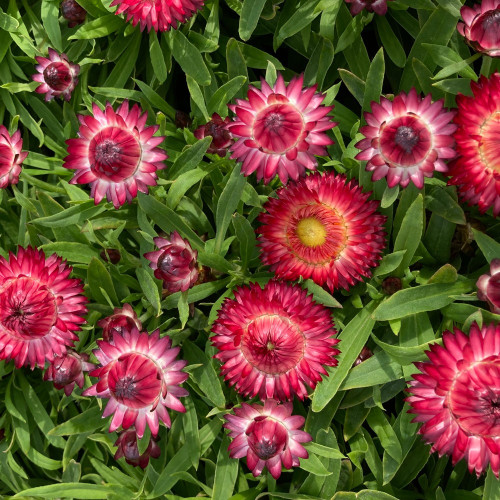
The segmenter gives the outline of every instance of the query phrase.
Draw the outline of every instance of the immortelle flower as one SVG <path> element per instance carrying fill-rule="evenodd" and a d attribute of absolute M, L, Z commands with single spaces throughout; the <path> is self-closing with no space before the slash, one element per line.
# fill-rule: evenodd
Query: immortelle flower
<path fill-rule="evenodd" d="M 195 130 L 194 134 L 197 139 L 202 139 L 208 136 L 212 136 L 212 142 L 206 152 L 210 154 L 216 154 L 222 157 L 225 157 L 228 149 L 233 143 L 233 139 L 227 128 L 227 125 L 232 122 L 229 117 L 222 119 L 219 114 L 214 113 L 210 121 L 206 124 L 199 127 Z"/>
<path fill-rule="evenodd" d="M 166 238 L 157 237 L 153 240 L 159 250 L 144 254 L 144 257 L 151 261 L 150 266 L 154 271 L 154 276 L 158 279 L 163 280 L 163 285 L 169 292 L 186 291 L 194 285 L 197 280 L 199 275 L 197 263 L 197 251 L 193 250 L 187 239 L 183 239 L 176 230 Z"/>
<path fill-rule="evenodd" d="M 177 29 L 179 23 L 183 23 L 193 16 L 195 12 L 202 9 L 204 4 L 204 0 L 114 0 L 109 6 L 118 6 L 116 15 L 125 13 L 127 21 L 132 20 L 132 25 L 135 26 L 140 23 L 141 32 L 147 27 L 148 33 L 152 28 L 156 31 L 167 31 L 172 28 Z"/>
<path fill-rule="evenodd" d="M 478 205 L 479 211 L 483 213 L 493 206 L 493 215 L 497 216 L 500 212 L 500 157 L 498 153 L 498 138 L 500 134 L 500 77 L 499 73 L 494 73 L 489 79 L 482 75 L 477 83 L 471 82 L 473 96 L 457 95 L 458 112 L 454 120 L 458 127 L 455 133 L 456 145 L 458 156 L 450 165 L 450 177 L 449 184 L 456 185 L 462 199 L 472 205 Z"/>
<path fill-rule="evenodd" d="M 347 4 L 351 4 L 350 10 L 352 15 L 356 15 L 360 13 L 364 8 L 369 12 L 374 12 L 380 15 L 386 15 L 388 7 L 387 5 L 387 1 L 393 1 L 391 0 L 346 0 Z"/>
<path fill-rule="evenodd" d="M 228 107 L 237 114 L 234 122 L 226 126 L 237 140 L 231 148 L 232 158 L 242 162 L 242 172 L 246 177 L 255 171 L 259 182 L 262 178 L 267 185 L 277 174 L 282 182 L 286 183 L 289 177 L 296 180 L 305 173 L 306 169 L 314 170 L 318 164 L 315 155 L 322 156 L 327 154 L 326 146 L 334 143 L 324 132 L 337 125 L 327 115 L 334 106 L 321 106 L 325 96 L 316 92 L 317 85 L 303 89 L 303 75 L 293 78 L 287 87 L 279 74 L 275 85 L 272 89 L 263 78 L 260 90 L 250 85 L 247 100 L 238 99 L 236 104 Z"/>
<path fill-rule="evenodd" d="M 464 22 L 458 22 L 457 28 L 460 34 L 465 37 L 468 44 L 476 51 L 492 57 L 500 57 L 500 0 L 484 0 L 479 4 L 477 4 L 472 7 L 462 6 L 460 12 Z"/>
<path fill-rule="evenodd" d="M 160 448 L 154 439 L 150 438 L 149 445 L 143 453 L 142 456 L 139 452 L 137 440 L 137 432 L 132 428 L 120 433 L 118 438 L 115 444 L 118 448 L 114 456 L 115 460 L 117 460 L 124 457 L 126 462 L 134 467 L 139 466 L 143 469 L 145 469 L 149 462 L 150 458 L 157 458 L 160 456 L 161 452 Z"/>
<path fill-rule="evenodd" d="M 129 111 L 129 104 L 126 99 L 115 112 L 109 102 L 103 112 L 96 104 L 93 104 L 93 116 L 78 115 L 81 125 L 78 132 L 79 138 L 67 140 L 68 152 L 63 167 L 77 171 L 70 182 L 71 184 L 91 184 L 91 195 L 97 205 L 105 196 L 117 208 L 136 197 L 138 191 L 148 194 L 148 186 L 155 186 L 157 178 L 156 171 L 165 168 L 164 160 L 169 156 L 157 146 L 163 142 L 164 136 L 154 137 L 159 126 L 146 126 L 147 115 L 136 103 Z"/>
<path fill-rule="evenodd" d="M 63 18 L 69 21 L 68 23 L 68 27 L 72 28 L 84 22 L 86 17 L 86 10 L 79 5 L 76 0 L 63 0 L 60 6 Z"/>
<path fill-rule="evenodd" d="M 410 412 L 416 414 L 414 421 L 425 423 L 419 430 L 425 442 L 432 444 L 431 452 L 438 452 L 440 456 L 445 454 L 451 455 L 453 464 L 465 458 L 471 473 L 474 469 L 478 476 L 485 471 L 489 462 L 494 473 L 498 478 L 500 459 L 500 326 L 490 325 L 481 329 L 473 323 L 468 336 L 456 328 L 454 333 L 448 331 L 443 334 L 443 346 L 433 344 L 427 355 L 430 361 L 415 364 L 422 373 L 413 375 L 415 380 L 411 381 L 409 391 L 413 395 L 407 399 L 411 406 Z"/>
<path fill-rule="evenodd" d="M 87 300 L 83 293 L 83 283 L 78 279 L 68 278 L 72 270 L 61 258 L 54 254 L 46 258 L 44 252 L 30 247 L 25 248 L 19 247 L 17 255 L 10 253 L 8 260 L 0 256 L 0 359 L 5 360 L 13 359 L 16 367 L 30 365 L 32 369 L 36 366 L 43 368 L 46 360 L 52 362 L 55 356 L 64 356 L 68 347 L 72 347 L 78 338 L 75 334 L 80 328 L 87 310 L 85 306 Z"/>
<path fill-rule="evenodd" d="M 78 82 L 78 75 L 80 71 L 79 65 L 70 62 L 65 54 L 58 54 L 53 48 L 48 49 L 49 58 L 45 58 L 40 56 L 35 57 L 38 63 L 35 68 L 38 73 L 32 75 L 32 80 L 42 83 L 34 90 L 38 93 L 45 94 L 45 101 L 49 101 L 56 97 L 61 96 L 67 101 L 71 100 L 71 95 Z"/>
<path fill-rule="evenodd" d="M 83 388 L 84 382 L 84 373 L 96 368 L 94 364 L 88 362 L 89 356 L 85 353 L 80 354 L 73 350 L 67 350 L 67 352 L 61 356 L 56 355 L 47 369 L 44 374 L 43 380 L 48 381 L 53 381 L 54 387 L 59 390 L 63 388 L 65 393 L 68 397 L 72 392 L 76 384 L 78 387 Z"/>
<path fill-rule="evenodd" d="M 0 189 L 3 189 L 10 185 L 18 184 L 23 162 L 27 156 L 29 152 L 21 152 L 23 142 L 21 138 L 21 132 L 18 130 L 11 136 L 5 126 L 0 125 Z"/>
<path fill-rule="evenodd" d="M 488 303 L 492 312 L 500 315 L 500 259 L 493 259 L 490 264 L 490 272 L 479 277 L 476 285 L 478 289 L 477 295 L 479 299 Z"/>
<path fill-rule="evenodd" d="M 259 240 L 262 263 L 269 265 L 278 278 L 289 280 L 296 280 L 301 276 L 306 279 L 310 278 L 321 286 L 325 284 L 332 290 L 339 288 L 347 289 L 356 282 L 371 275 L 371 268 L 377 266 L 385 245 L 384 225 L 386 218 L 378 213 L 379 201 L 368 201 L 370 193 L 363 193 L 356 181 L 352 180 L 347 183 L 345 176 L 328 173 L 324 174 L 314 173 L 279 190 L 276 198 L 270 198 L 264 206 L 265 211 L 258 217 L 262 225 L 258 230 L 261 234 Z"/>
<path fill-rule="evenodd" d="M 121 308 L 115 308 L 112 315 L 104 318 L 97 322 L 97 326 L 103 329 L 102 336 L 104 341 L 111 342 L 115 333 L 122 334 L 126 330 L 130 330 L 135 328 L 142 332 L 142 325 L 132 307 L 127 303 Z"/>
<path fill-rule="evenodd" d="M 109 399 L 103 414 L 103 419 L 113 414 L 109 432 L 113 432 L 121 426 L 125 430 L 135 425 L 138 437 L 142 438 L 147 424 L 153 436 L 158 434 L 160 419 L 168 428 L 172 424 L 166 408 L 185 413 L 185 408 L 178 398 L 187 396 L 189 392 L 178 386 L 188 378 L 188 374 L 181 371 L 188 362 L 175 359 L 180 351 L 179 347 L 172 348 L 169 336 L 159 337 L 159 329 L 150 334 L 146 332 L 139 333 L 138 329 L 134 328 L 120 333 L 114 332 L 112 342 L 97 340 L 98 348 L 93 352 L 102 365 L 91 372 L 90 376 L 99 378 L 98 382 L 84 391 L 83 395 Z"/>
<path fill-rule="evenodd" d="M 234 409 L 234 415 L 230 414 L 225 415 L 226 422 L 223 426 L 230 430 L 229 435 L 232 440 L 228 448 L 231 458 L 239 459 L 246 456 L 248 467 L 255 477 L 260 476 L 265 466 L 275 479 L 280 478 L 282 465 L 287 469 L 300 465 L 299 458 L 308 458 L 308 451 L 300 444 L 313 440 L 310 434 L 300 429 L 305 423 L 304 417 L 297 415 L 292 415 L 293 407 L 292 403 L 278 404 L 274 399 L 267 399 L 263 405 L 242 403 L 242 407 Z"/>
<path fill-rule="evenodd" d="M 367 124 L 359 130 L 366 138 L 357 143 L 356 147 L 361 150 L 355 159 L 367 161 L 366 170 L 374 173 L 371 180 L 375 181 L 387 177 L 388 186 L 393 187 L 398 184 L 405 188 L 411 180 L 418 188 L 423 188 L 424 177 L 433 177 L 434 171 L 447 172 L 448 168 L 444 160 L 455 158 L 453 133 L 458 127 L 450 122 L 456 112 L 444 110 L 442 100 L 432 103 L 430 94 L 422 99 L 413 87 L 408 94 L 402 92 L 391 101 L 382 96 L 380 103 L 371 102 L 372 113 L 364 113 Z"/>
<path fill-rule="evenodd" d="M 229 384 L 245 396 L 258 396 L 263 399 L 291 400 L 295 393 L 301 400 L 307 395 L 306 384 L 313 390 L 323 375 L 329 375 L 324 367 L 338 365 L 335 356 L 340 352 L 334 347 L 338 342 L 333 321 L 327 308 L 314 302 L 311 296 L 298 285 L 271 281 L 263 289 L 256 283 L 235 289 L 234 299 L 226 298 L 212 327 L 212 344 L 220 351 L 214 356 L 222 362 L 221 373 Z"/>

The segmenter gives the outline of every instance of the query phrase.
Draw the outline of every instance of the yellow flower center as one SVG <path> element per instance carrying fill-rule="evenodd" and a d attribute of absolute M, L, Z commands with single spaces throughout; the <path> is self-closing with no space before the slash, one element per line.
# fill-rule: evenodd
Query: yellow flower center
<path fill-rule="evenodd" d="M 481 127 L 481 139 L 479 145 L 479 153 L 485 165 L 494 171 L 500 173 L 500 161 L 498 153 L 498 149 L 500 145 L 500 112 L 497 111 L 490 116 L 483 124 Z"/>
<path fill-rule="evenodd" d="M 302 219 L 298 222 L 296 230 L 297 235 L 301 242 L 308 247 L 316 247 L 325 244 L 327 232 L 325 226 L 317 218 L 311 217 Z"/>

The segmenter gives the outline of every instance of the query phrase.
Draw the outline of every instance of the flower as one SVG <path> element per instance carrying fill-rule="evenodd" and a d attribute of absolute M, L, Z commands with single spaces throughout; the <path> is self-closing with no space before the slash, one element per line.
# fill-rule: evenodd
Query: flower
<path fill-rule="evenodd" d="M 356 359 L 353 364 L 353 367 L 357 366 L 368 359 L 373 356 L 373 353 L 368 347 L 364 346 Z"/>
<path fill-rule="evenodd" d="M 299 458 L 308 458 L 308 453 L 300 443 L 310 442 L 312 438 L 310 434 L 300 429 L 305 423 L 304 417 L 297 415 L 292 415 L 293 407 L 292 403 L 278 404 L 275 400 L 267 399 L 263 405 L 242 403 L 242 407 L 234 409 L 234 415 L 230 414 L 225 415 L 226 422 L 223 426 L 230 430 L 229 435 L 232 440 L 228 448 L 231 458 L 239 459 L 246 456 L 248 466 L 255 478 L 262 473 L 265 466 L 276 480 L 280 477 L 282 464 L 287 470 L 299 465 Z"/>
<path fill-rule="evenodd" d="M 500 259 L 493 259 L 490 264 L 490 272 L 486 274 L 481 275 L 478 280 L 476 285 L 478 289 L 477 295 L 479 299 L 488 303 L 492 312 L 500 315 Z"/>
<path fill-rule="evenodd" d="M 161 455 L 161 451 L 156 441 L 150 438 L 148 446 L 141 456 L 139 452 L 137 441 L 137 432 L 132 428 L 120 433 L 118 438 L 115 444 L 118 448 L 114 456 L 115 460 L 117 460 L 123 457 L 127 463 L 133 466 L 140 466 L 143 470 L 147 467 L 150 457 L 157 458 Z"/>
<path fill-rule="evenodd" d="M 226 157 L 227 149 L 234 143 L 231 135 L 227 129 L 227 125 L 232 122 L 227 116 L 224 120 L 216 113 L 214 113 L 210 121 L 206 124 L 199 127 L 195 130 L 194 134 L 197 139 L 202 139 L 207 136 L 212 136 L 212 142 L 207 151 L 210 154 L 216 154 L 222 157 Z"/>
<path fill-rule="evenodd" d="M 352 15 L 356 15 L 360 13 L 364 8 L 369 12 L 374 12 L 380 15 L 386 15 L 388 6 L 386 2 L 391 0 L 346 0 L 347 4 L 351 4 L 350 10 Z"/>
<path fill-rule="evenodd" d="M 115 333 L 122 334 L 126 330 L 130 330 L 135 328 L 142 332 L 142 325 L 131 305 L 127 303 L 121 308 L 115 308 L 113 314 L 98 321 L 96 325 L 103 329 L 103 340 L 107 342 L 111 342 Z"/>
<path fill-rule="evenodd" d="M 65 159 L 64 168 L 77 170 L 70 183 L 75 184 L 83 184 L 90 183 L 92 196 L 97 204 L 105 197 L 117 208 L 136 197 L 138 191 L 148 194 L 148 186 L 156 185 L 157 176 L 156 170 L 165 168 L 164 160 L 169 156 L 157 146 L 163 142 L 164 137 L 153 137 L 159 127 L 157 125 L 146 127 L 147 112 L 143 112 L 136 103 L 130 110 L 126 99 L 115 112 L 109 102 L 105 108 L 102 112 L 97 105 L 93 103 L 93 116 L 78 116 L 81 124 L 78 134 L 80 138 L 67 140 L 69 154 Z"/>
<path fill-rule="evenodd" d="M 471 327 L 469 337 L 456 328 L 454 334 L 448 331 L 443 334 L 443 346 L 434 343 L 427 355 L 430 361 L 415 364 L 422 373 L 414 375 L 408 391 L 413 395 L 407 399 L 411 406 L 410 412 L 416 414 L 414 421 L 425 423 L 419 430 L 425 442 L 432 444 L 431 453 L 436 451 L 441 455 L 451 455 L 453 465 L 463 458 L 467 461 L 470 472 L 474 470 L 478 476 L 484 471 L 490 462 L 494 475 L 499 476 L 500 453 L 500 326 L 490 325 L 481 329 L 474 323 Z"/>
<path fill-rule="evenodd" d="M 176 360 L 180 347 L 171 348 L 171 339 L 167 336 L 160 338 L 158 329 L 151 334 L 147 332 L 140 333 L 136 327 L 121 333 L 114 332 L 112 341 L 97 340 L 98 348 L 93 352 L 102 365 L 91 372 L 90 376 L 99 378 L 98 382 L 83 392 L 83 396 L 95 396 L 109 399 L 102 418 L 114 414 L 108 432 L 112 432 L 121 427 L 126 430 L 135 424 L 138 437 L 142 438 L 147 423 L 154 437 L 158 434 L 160 419 L 168 428 L 172 424 L 166 408 L 185 413 L 185 408 L 178 398 L 187 396 L 189 392 L 178 386 L 188 378 L 188 374 L 181 371 L 188 363 L 183 360 Z"/>
<path fill-rule="evenodd" d="M 376 212 L 380 202 L 368 200 L 370 193 L 363 193 L 356 181 L 351 180 L 348 184 L 344 176 L 331 173 L 323 174 L 315 173 L 278 191 L 278 198 L 270 198 L 263 207 L 267 211 L 260 214 L 259 220 L 263 225 L 257 230 L 261 233 L 259 240 L 262 263 L 269 265 L 278 278 L 289 280 L 295 280 L 301 276 L 306 279 L 310 278 L 321 286 L 325 284 L 332 290 L 339 288 L 347 289 L 356 282 L 371 275 L 371 268 L 377 265 L 385 245 L 384 225 L 386 218 Z"/>
<path fill-rule="evenodd" d="M 388 276 L 382 281 L 381 288 L 384 293 L 388 295 L 392 295 L 399 291 L 403 288 L 403 284 L 401 278 L 393 276 Z"/>
<path fill-rule="evenodd" d="M 0 256 L 0 359 L 7 360 L 13 359 L 17 368 L 26 365 L 43 368 L 46 360 L 52 362 L 55 356 L 63 356 L 67 350 L 67 345 L 72 347 L 78 338 L 75 334 L 81 324 L 85 322 L 84 317 L 87 311 L 85 304 L 87 300 L 83 293 L 83 283 L 78 279 L 67 278 L 72 270 L 61 258 L 54 254 L 46 258 L 44 252 L 30 247 L 25 248 L 19 247 L 17 255 L 10 253 L 8 260 Z"/>
<path fill-rule="evenodd" d="M 11 136 L 5 126 L 0 125 L 0 189 L 3 189 L 10 185 L 18 184 L 19 176 L 21 172 L 23 162 L 27 156 L 29 152 L 21 152 L 23 143 L 19 129 Z"/>
<path fill-rule="evenodd" d="M 482 75 L 477 83 L 471 82 L 473 96 L 457 95 L 458 112 L 454 120 L 458 127 L 454 135 L 458 157 L 450 165 L 450 178 L 448 183 L 457 186 L 462 199 L 472 205 L 478 205 L 479 211 L 484 214 L 491 206 L 495 217 L 500 213 L 500 162 L 498 152 L 498 138 L 500 134 L 500 73 L 494 73 L 489 79 Z"/>
<path fill-rule="evenodd" d="M 63 0 L 60 6 L 62 13 L 63 18 L 69 21 L 68 27 L 72 28 L 84 22 L 86 17 L 86 11 L 74 0 Z"/>
<path fill-rule="evenodd" d="M 376 181 L 387 176 L 388 187 L 393 187 L 398 184 L 405 188 L 411 180 L 419 189 L 423 187 L 424 177 L 432 177 L 434 171 L 447 172 L 448 168 L 443 160 L 455 157 L 453 134 L 457 127 L 450 123 L 455 113 L 443 110 L 443 99 L 432 103 L 430 94 L 422 99 L 417 94 L 413 87 L 408 94 L 401 92 L 392 102 L 382 96 L 380 104 L 372 101 L 371 105 L 372 113 L 364 113 L 367 124 L 359 130 L 366 137 L 355 145 L 361 151 L 355 159 L 367 161 L 366 170 L 374 173 L 371 180 Z"/>
<path fill-rule="evenodd" d="M 234 291 L 235 299 L 226 298 L 212 327 L 212 343 L 219 351 L 214 357 L 222 362 L 221 373 L 229 384 L 245 396 L 258 396 L 263 399 L 291 400 L 295 393 L 301 400 L 307 395 L 306 384 L 313 390 L 323 375 L 329 375 L 323 366 L 337 366 L 336 356 L 340 352 L 334 347 L 339 341 L 332 336 L 337 334 L 329 310 L 316 302 L 299 286 L 281 282 L 269 281 L 263 289 L 254 282 L 248 287 L 239 287 Z"/>
<path fill-rule="evenodd" d="M 35 57 L 38 63 L 35 68 L 38 73 L 32 75 L 32 80 L 42 83 L 34 90 L 39 94 L 45 93 L 45 101 L 49 101 L 56 97 L 61 96 L 67 101 L 71 100 L 71 95 L 78 82 L 78 75 L 80 71 L 79 65 L 70 63 L 65 53 L 59 55 L 53 48 L 48 49 L 49 58 L 45 58 L 40 56 Z"/>
<path fill-rule="evenodd" d="M 204 4 L 204 0 L 113 0 L 110 6 L 119 6 L 115 14 L 125 13 L 128 21 L 132 20 L 132 25 L 135 26 L 140 23 L 141 32 L 147 26 L 148 33 L 152 28 L 156 31 L 168 31 L 172 27 L 177 30 L 178 23 L 183 23 L 193 16 L 196 11 L 202 9 Z"/>
<path fill-rule="evenodd" d="M 468 44 L 476 51 L 492 57 L 500 57 L 500 0 L 483 0 L 482 3 L 469 7 L 465 6 L 461 7 L 460 13 L 464 21 L 458 23 L 457 28 L 460 34 L 465 37 Z"/>
<path fill-rule="evenodd" d="M 84 352 L 80 354 L 73 350 L 68 350 L 61 356 L 55 355 L 54 358 L 44 374 L 43 380 L 48 381 L 53 381 L 55 388 L 59 390 L 63 388 L 65 393 L 68 397 L 72 392 L 76 384 L 83 389 L 84 381 L 84 371 L 89 371 L 95 368 L 94 364 L 88 362 L 89 357 Z"/>
<path fill-rule="evenodd" d="M 163 285 L 169 292 L 186 291 L 194 285 L 198 278 L 197 255 L 197 251 L 193 250 L 188 240 L 181 237 L 178 232 L 175 231 L 169 235 L 167 239 L 159 237 L 153 239 L 159 250 L 144 254 L 145 258 L 151 261 L 150 266 L 154 271 L 154 276 L 158 279 L 163 280 Z"/>
<path fill-rule="evenodd" d="M 326 146 L 334 143 L 324 132 L 334 127 L 336 123 L 326 116 L 334 106 L 321 106 L 324 96 L 316 92 L 317 85 L 303 90 L 303 75 L 293 78 L 287 87 L 281 74 L 279 76 L 273 89 L 262 79 L 261 91 L 250 85 L 247 100 L 238 99 L 236 105 L 229 106 L 237 115 L 233 123 L 226 126 L 237 140 L 232 147 L 232 158 L 242 162 L 242 172 L 246 177 L 255 171 L 259 182 L 262 178 L 267 185 L 277 174 L 282 182 L 286 183 L 289 177 L 296 180 L 305 173 L 306 169 L 315 170 L 317 163 L 315 155 L 323 156 L 327 154 Z"/>

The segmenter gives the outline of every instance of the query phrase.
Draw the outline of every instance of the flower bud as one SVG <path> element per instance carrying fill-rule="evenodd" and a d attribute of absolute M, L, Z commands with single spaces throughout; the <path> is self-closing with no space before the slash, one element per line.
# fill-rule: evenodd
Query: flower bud
<path fill-rule="evenodd" d="M 390 276 L 390 277 L 385 278 L 382 283 L 382 289 L 384 293 L 388 295 L 392 295 L 398 291 L 402 289 L 402 280 L 398 277 L 394 277 Z"/>
<path fill-rule="evenodd" d="M 207 153 L 212 154 L 216 154 L 222 157 L 225 157 L 228 149 L 233 143 L 233 139 L 231 134 L 226 127 L 231 121 L 228 116 L 224 120 L 216 113 L 214 113 L 210 121 L 206 124 L 199 127 L 194 133 L 195 137 L 199 139 L 209 136 L 213 138 L 211 144 L 207 150 Z"/>
<path fill-rule="evenodd" d="M 114 333 L 122 334 L 124 330 L 131 330 L 132 328 L 136 328 L 140 331 L 142 331 L 142 325 L 130 304 L 124 304 L 123 308 L 115 308 L 112 315 L 102 319 L 97 322 L 97 326 L 101 327 L 103 330 L 102 338 L 107 342 L 112 342 Z"/>
<path fill-rule="evenodd" d="M 60 6 L 63 18 L 69 21 L 67 25 L 71 28 L 83 23 L 86 17 L 86 11 L 74 0 L 63 0 Z"/>
<path fill-rule="evenodd" d="M 100 253 L 100 255 L 103 260 L 112 264 L 116 264 L 120 261 L 121 257 L 121 256 L 120 252 L 116 249 L 103 249 Z"/>
<path fill-rule="evenodd" d="M 368 347 L 364 346 L 357 358 L 353 364 L 353 367 L 357 366 L 369 358 L 373 356 L 373 353 Z"/>
<path fill-rule="evenodd" d="M 490 266 L 490 272 L 479 277 L 476 285 L 478 289 L 477 295 L 479 299 L 488 303 L 492 312 L 496 314 L 500 314 L 500 259 L 492 259 Z"/>
<path fill-rule="evenodd" d="M 139 466 L 144 469 L 145 469 L 149 462 L 150 457 L 157 458 L 161 455 L 161 451 L 157 443 L 151 438 L 148 446 L 144 453 L 140 456 L 137 441 L 137 435 L 134 427 L 127 430 L 122 432 L 121 432 L 115 444 L 118 448 L 114 456 L 115 460 L 124 457 L 127 463 L 133 466 Z"/>

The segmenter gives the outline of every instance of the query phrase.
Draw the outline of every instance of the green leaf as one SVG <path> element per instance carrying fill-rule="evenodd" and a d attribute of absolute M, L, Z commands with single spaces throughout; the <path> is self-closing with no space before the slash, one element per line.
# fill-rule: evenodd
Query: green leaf
<path fill-rule="evenodd" d="M 201 112 L 205 121 L 208 122 L 210 121 L 210 117 L 208 113 L 203 93 L 200 87 L 196 81 L 190 76 L 186 74 L 186 80 L 191 98 Z"/>
<path fill-rule="evenodd" d="M 320 286 L 315 283 L 310 278 L 303 283 L 309 292 L 311 292 L 315 301 L 327 307 L 336 308 L 342 308 L 342 305 L 328 292 L 324 288 Z"/>
<path fill-rule="evenodd" d="M 332 42 L 326 38 L 320 37 L 320 38 L 309 60 L 304 73 L 304 81 L 305 85 L 312 85 L 317 84 L 320 89 L 322 88 L 326 75 L 332 64 L 334 59 L 334 48 Z"/>
<path fill-rule="evenodd" d="M 375 16 L 376 25 L 382 43 L 389 57 L 395 65 L 401 68 L 404 68 L 406 61 L 406 54 L 400 41 L 392 29 L 390 24 L 387 20 L 386 16 Z"/>
<path fill-rule="evenodd" d="M 309 453 L 311 453 L 327 458 L 337 459 L 341 459 L 345 458 L 338 448 L 334 448 L 322 445 L 315 442 L 310 442 L 303 445 Z"/>
<path fill-rule="evenodd" d="M 152 106 L 162 111 L 165 115 L 169 117 L 173 120 L 175 119 L 175 112 L 174 108 L 170 105 L 148 85 L 140 80 L 134 79 L 135 82 Z"/>
<path fill-rule="evenodd" d="M 57 436 L 72 435 L 87 432 L 93 432 L 105 426 L 107 421 L 102 418 L 102 411 L 98 406 L 94 406 L 73 417 L 57 426 L 47 433 L 53 436 Z"/>
<path fill-rule="evenodd" d="M 373 59 L 370 66 L 366 81 L 364 97 L 363 96 L 362 109 L 365 111 L 370 110 L 372 101 L 379 102 L 384 80 L 385 67 L 384 54 L 383 48 L 380 48 Z"/>
<path fill-rule="evenodd" d="M 339 74 L 342 80 L 348 89 L 362 107 L 364 102 L 364 97 L 366 89 L 366 85 L 363 80 L 353 73 L 347 70 L 343 69 L 339 69 Z"/>
<path fill-rule="evenodd" d="M 489 236 L 473 228 L 472 229 L 475 240 L 489 264 L 494 258 L 500 258 L 500 244 L 495 240 Z"/>
<path fill-rule="evenodd" d="M 207 108 L 209 116 L 216 112 L 223 117 L 227 116 L 228 110 L 227 105 L 239 91 L 245 83 L 247 79 L 246 76 L 236 76 L 223 85 L 213 94 L 208 103 Z"/>
<path fill-rule="evenodd" d="M 239 245 L 239 253 L 241 260 L 243 269 L 246 269 L 250 260 L 257 256 L 258 253 L 255 232 L 248 220 L 237 212 L 232 215 L 232 222 Z"/>
<path fill-rule="evenodd" d="M 462 77 L 476 79 L 477 77 L 473 69 L 469 66 L 468 62 L 463 60 L 461 56 L 448 46 L 424 43 L 423 46 L 432 56 L 435 62 L 444 69 L 437 73 L 434 79 L 441 79 L 458 72 Z"/>
<path fill-rule="evenodd" d="M 189 446 L 186 443 L 169 461 L 158 477 L 154 485 L 152 493 L 146 498 L 151 499 L 155 499 L 163 495 L 174 486 L 182 477 L 174 475 L 177 472 L 185 472 L 191 467 L 190 450 Z"/>
<path fill-rule="evenodd" d="M 95 206 L 93 201 L 89 199 L 89 201 L 73 206 L 53 215 L 32 220 L 31 223 L 47 227 L 59 228 L 71 225 L 84 223 L 93 217 L 105 211 L 106 207 L 102 204 L 98 206 Z"/>
<path fill-rule="evenodd" d="M 403 366 L 410 365 L 417 361 L 422 361 L 426 359 L 425 351 L 429 350 L 430 346 L 434 343 L 440 343 L 440 339 L 433 340 L 427 343 L 420 345 L 404 347 L 385 343 L 372 334 L 372 338 L 376 344 L 380 346 L 386 353 L 398 363 Z"/>
<path fill-rule="evenodd" d="M 129 498 L 132 493 L 131 491 L 117 484 L 103 484 L 81 483 L 59 483 L 27 489 L 18 493 L 11 498 L 39 497 L 48 499 L 67 498 L 90 499 L 106 499 L 116 495 L 120 495 L 124 498 Z"/>
<path fill-rule="evenodd" d="M 380 262 L 379 266 L 374 270 L 374 276 L 382 276 L 390 273 L 394 271 L 400 264 L 407 250 L 405 249 L 385 255 Z"/>
<path fill-rule="evenodd" d="M 94 257 L 89 264 L 87 276 L 89 287 L 95 300 L 102 304 L 107 304 L 108 302 L 106 297 L 101 290 L 104 290 L 109 298 L 110 298 L 114 306 L 117 306 L 119 303 L 111 276 L 102 262 Z"/>
<path fill-rule="evenodd" d="M 151 30 L 149 34 L 149 53 L 151 57 L 151 63 L 154 72 L 159 82 L 162 83 L 167 79 L 167 68 L 164 55 L 160 46 L 158 39 L 158 35 L 155 30 Z"/>
<path fill-rule="evenodd" d="M 382 446 L 389 455 L 397 461 L 402 461 L 402 451 L 401 446 L 395 432 L 394 431 L 383 412 L 378 408 L 376 407 L 371 409 L 370 413 L 367 418 L 367 422 L 379 438 Z"/>
<path fill-rule="evenodd" d="M 57 0 L 42 0 L 41 11 L 41 17 L 43 25 L 54 49 L 60 52 L 63 50 L 62 43 L 61 33 L 58 20 L 59 14 L 59 6 Z"/>
<path fill-rule="evenodd" d="M 70 242 L 61 241 L 57 242 L 44 244 L 40 248 L 45 252 L 47 256 L 54 253 L 70 262 L 89 264 L 93 258 L 98 258 L 98 252 L 88 245 L 76 242 Z"/>
<path fill-rule="evenodd" d="M 72 35 L 67 38 L 70 40 L 77 39 L 75 40 L 87 39 L 89 40 L 107 36 L 116 31 L 123 26 L 124 22 L 122 18 L 113 14 L 109 14 L 100 17 L 83 25 Z"/>
<path fill-rule="evenodd" d="M 227 500 L 232 496 L 238 473 L 239 461 L 229 457 L 228 445 L 231 443 L 227 435 L 224 435 L 221 443 L 219 449 L 215 472 L 215 474 L 212 498 L 220 500 Z"/>
<path fill-rule="evenodd" d="M 485 482 L 483 496 L 482 495 L 483 500 L 496 500 L 500 499 L 500 480 L 496 478 L 491 469 L 489 467 L 487 474 Z"/>
<path fill-rule="evenodd" d="M 245 41 L 249 40 L 258 23 L 261 13 L 267 0 L 244 0 L 243 3 L 239 25 L 239 34 L 241 39 Z"/>
<path fill-rule="evenodd" d="M 195 80 L 199 85 L 203 86 L 210 85 L 211 81 L 211 76 L 206 66 L 202 56 L 198 49 L 190 42 L 180 30 L 173 30 L 169 32 L 172 40 L 172 55 L 181 67 L 184 72 Z"/>
<path fill-rule="evenodd" d="M 145 296 L 148 301 L 153 307 L 157 316 L 159 316 L 161 312 L 161 299 L 159 287 L 157 283 L 151 274 L 148 270 L 141 268 L 137 268 L 136 273 L 137 277 L 142 290 Z"/>
<path fill-rule="evenodd" d="M 461 207 L 446 188 L 445 189 L 436 187 L 427 194 L 425 198 L 425 208 L 435 213 L 445 219 L 456 224 L 465 224 L 466 220 L 464 212 Z"/>
<path fill-rule="evenodd" d="M 303 3 L 279 29 L 275 35 L 275 38 L 273 43 L 275 51 L 281 44 L 284 40 L 299 32 L 313 21 L 320 13 L 320 11 L 316 11 L 316 7 L 319 3 L 319 0 L 309 0 Z"/>

